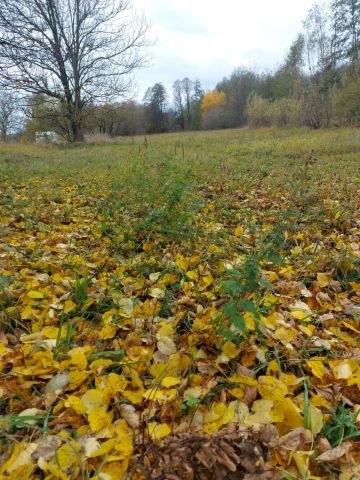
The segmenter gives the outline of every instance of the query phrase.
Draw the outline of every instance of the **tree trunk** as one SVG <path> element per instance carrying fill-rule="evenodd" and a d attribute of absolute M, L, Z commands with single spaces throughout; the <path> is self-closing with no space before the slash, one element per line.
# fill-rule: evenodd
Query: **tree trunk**
<path fill-rule="evenodd" d="M 84 143 L 84 128 L 81 111 L 77 107 L 72 101 L 69 102 L 67 102 L 67 107 L 69 123 L 68 132 L 68 139 L 70 143 Z"/>
<path fill-rule="evenodd" d="M 71 120 L 69 136 L 70 143 L 83 143 L 84 141 L 84 132 L 82 122 L 72 121 Z"/>
<path fill-rule="evenodd" d="M 7 125 L 4 124 L 0 126 L 0 135 L 1 139 L 4 143 L 6 142 L 7 134 Z"/>

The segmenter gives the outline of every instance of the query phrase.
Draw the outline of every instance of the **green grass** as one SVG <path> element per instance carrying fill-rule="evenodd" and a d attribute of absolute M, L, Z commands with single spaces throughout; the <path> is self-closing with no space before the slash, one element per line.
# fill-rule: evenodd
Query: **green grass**
<path fill-rule="evenodd" d="M 351 199 L 360 183 L 360 169 L 358 158 L 360 135 L 357 130 L 326 130 L 322 131 L 265 129 L 256 131 L 244 129 L 226 131 L 160 135 L 149 137 L 148 149 L 144 149 L 142 137 L 120 139 L 111 144 L 70 147 L 62 146 L 2 145 L 0 149 L 0 178 L 3 185 L 12 184 L 0 191 L 0 205 L 7 210 L 23 215 L 26 229 L 30 230 L 36 226 L 47 233 L 49 227 L 41 217 L 41 209 L 33 209 L 34 204 L 52 207 L 56 219 L 70 226 L 79 209 L 97 209 L 102 231 L 112 239 L 115 248 L 120 232 L 129 239 L 131 248 L 132 237 L 139 233 L 143 236 L 163 233 L 175 241 L 180 230 L 182 237 L 196 234 L 196 214 L 205 202 L 213 200 L 217 206 L 226 210 L 233 191 L 240 190 L 244 194 L 254 189 L 265 193 L 269 189 L 288 198 L 298 218 L 304 208 L 310 212 L 315 222 L 324 220 L 319 198 L 325 197 Z M 184 146 L 184 157 L 178 151 L 175 156 L 175 146 Z M 100 196 L 100 201 L 93 202 L 93 192 Z M 216 194 L 216 189 L 222 187 L 221 195 Z M 349 205 L 343 204 L 344 215 Z M 31 197 L 25 194 L 30 186 Z M 69 197 L 77 201 L 69 204 Z"/>

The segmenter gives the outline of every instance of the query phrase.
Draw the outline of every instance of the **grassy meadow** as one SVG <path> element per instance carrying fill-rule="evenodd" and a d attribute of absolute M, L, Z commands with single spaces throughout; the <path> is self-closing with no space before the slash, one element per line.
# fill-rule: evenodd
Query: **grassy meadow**
<path fill-rule="evenodd" d="M 91 479 L 105 480 L 159 478 L 243 478 L 246 473 L 258 478 L 311 479 L 340 478 L 344 480 L 360 477 L 360 437 L 357 413 L 360 408 L 360 131 L 355 129 L 317 130 L 244 129 L 125 138 L 108 143 L 71 147 L 64 145 L 0 145 L 0 479 Z M 205 434 L 218 441 L 219 434 L 229 450 L 225 460 L 214 447 L 207 465 L 190 455 L 177 461 L 183 436 L 198 446 Z M 248 448 L 240 453 L 226 435 L 246 429 Z"/>

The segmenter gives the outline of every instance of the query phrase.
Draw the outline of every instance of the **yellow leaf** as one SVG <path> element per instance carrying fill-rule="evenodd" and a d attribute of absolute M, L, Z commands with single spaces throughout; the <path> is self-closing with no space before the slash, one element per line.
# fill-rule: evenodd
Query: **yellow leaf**
<path fill-rule="evenodd" d="M 324 423 L 324 417 L 320 409 L 319 409 L 311 404 L 310 405 L 310 429 L 314 436 L 315 436 L 320 433 L 323 427 Z"/>
<path fill-rule="evenodd" d="M 10 351 L 4 343 L 0 342 L 0 356 L 1 356 Z"/>
<path fill-rule="evenodd" d="M 80 385 L 88 378 L 88 376 L 86 372 L 75 369 L 76 370 L 71 370 L 68 377 L 69 383 L 69 388 L 72 390 L 79 386 Z"/>
<path fill-rule="evenodd" d="M 79 463 L 79 454 L 76 452 L 80 449 L 74 441 L 70 444 L 66 444 L 61 447 L 57 450 L 56 458 L 60 468 L 65 471 Z"/>
<path fill-rule="evenodd" d="M 119 316 L 120 315 L 126 318 L 130 318 L 131 317 L 133 313 L 134 307 L 132 300 L 128 298 L 122 298 L 124 299 L 120 299 L 117 303 Z"/>
<path fill-rule="evenodd" d="M 312 337 L 314 334 L 314 330 L 317 328 L 313 325 L 309 324 L 309 326 L 301 325 L 298 326 L 298 329 L 302 332 L 309 337 Z"/>
<path fill-rule="evenodd" d="M 244 228 L 241 226 L 237 226 L 234 232 L 234 234 L 236 237 L 240 237 L 242 236 L 244 232 Z"/>
<path fill-rule="evenodd" d="M 345 467 L 340 474 L 339 479 L 340 480 L 356 480 L 360 478 L 360 465 L 351 465 L 353 466 Z"/>
<path fill-rule="evenodd" d="M 271 418 L 273 423 L 285 422 L 285 416 L 282 402 L 278 401 L 274 401 L 273 403 L 273 407 L 270 413 Z"/>
<path fill-rule="evenodd" d="M 143 389 L 139 389 L 135 390 L 131 389 L 126 389 L 123 393 L 124 396 L 133 403 L 136 404 L 141 404 L 143 399 L 144 393 Z"/>
<path fill-rule="evenodd" d="M 65 406 L 68 408 L 72 408 L 77 414 L 85 414 L 86 412 L 86 408 L 81 399 L 78 397 L 72 395 L 70 396 L 69 396 L 65 402 Z"/>
<path fill-rule="evenodd" d="M 94 305 L 95 300 L 92 298 L 88 298 L 84 303 L 81 309 L 82 312 L 86 312 L 93 303 Z"/>
<path fill-rule="evenodd" d="M 240 352 L 240 348 L 235 345 L 235 344 L 231 342 L 227 342 L 223 345 L 222 349 L 223 353 L 229 358 L 232 359 L 236 358 L 239 354 Z"/>
<path fill-rule="evenodd" d="M 99 473 L 100 473 L 99 477 L 95 480 L 125 480 L 125 476 L 128 469 L 129 462 L 127 458 L 126 460 L 122 461 L 110 461 L 106 464 L 100 467 Z"/>
<path fill-rule="evenodd" d="M 283 382 L 276 378 L 272 376 L 260 376 L 258 379 L 258 389 L 261 396 L 266 400 L 283 400 L 285 396 L 289 394 L 287 387 Z"/>
<path fill-rule="evenodd" d="M 264 325 L 268 328 L 272 330 L 275 330 L 279 317 L 277 313 L 273 313 L 267 317 L 262 317 L 261 320 Z"/>
<path fill-rule="evenodd" d="M 100 339 L 105 340 L 114 338 L 114 335 L 115 337 L 117 331 L 117 327 L 113 325 L 107 324 L 101 330 L 99 336 Z"/>
<path fill-rule="evenodd" d="M 81 398 L 82 404 L 83 404 L 88 414 L 93 410 L 106 405 L 106 401 L 103 392 L 99 390 L 95 389 L 89 389 Z"/>
<path fill-rule="evenodd" d="M 175 332 L 174 327 L 170 324 L 166 322 L 163 322 L 159 323 L 160 328 L 159 329 L 156 336 L 160 341 L 161 337 L 169 337 L 173 336 Z"/>
<path fill-rule="evenodd" d="M 72 311 L 77 308 L 77 305 L 71 300 L 66 300 L 64 304 L 64 313 L 68 313 Z"/>
<path fill-rule="evenodd" d="M 360 293 L 360 282 L 350 282 L 350 284 L 353 290 L 357 292 L 358 293 Z"/>
<path fill-rule="evenodd" d="M 29 292 L 28 292 L 27 296 L 32 299 L 43 299 L 44 297 L 44 296 L 41 292 L 35 291 L 31 291 Z"/>
<path fill-rule="evenodd" d="M 111 418 L 104 408 L 100 407 L 99 408 L 95 408 L 91 410 L 88 416 L 88 419 L 90 428 L 93 432 L 97 432 L 103 429 L 103 428 L 110 427 L 111 425 Z"/>
<path fill-rule="evenodd" d="M 320 395 L 314 395 L 310 400 L 311 405 L 312 405 L 315 407 L 324 407 L 327 409 L 331 408 L 331 403 L 324 398 Z"/>
<path fill-rule="evenodd" d="M 296 247 L 292 249 L 291 250 L 291 256 L 295 258 L 300 256 L 303 252 L 303 249 L 299 246 Z"/>
<path fill-rule="evenodd" d="M 154 248 L 155 244 L 154 242 L 144 242 L 143 244 L 143 248 L 146 253 L 148 253 Z"/>
<path fill-rule="evenodd" d="M 304 311 L 300 310 L 293 310 L 291 313 L 292 315 L 295 319 L 303 321 L 310 320 L 309 315 L 309 314 Z"/>
<path fill-rule="evenodd" d="M 133 369 L 131 369 L 130 372 L 131 382 L 129 386 L 123 391 L 123 395 L 133 403 L 137 404 L 141 403 L 143 399 L 144 391 L 143 385 L 138 373 Z M 124 373 L 126 374 L 125 370 Z"/>
<path fill-rule="evenodd" d="M 342 379 L 347 380 L 352 378 L 355 373 L 359 371 L 359 365 L 357 360 L 353 359 L 349 359 L 342 361 L 336 360 L 332 360 L 328 362 L 334 375 L 336 379 Z"/>
<path fill-rule="evenodd" d="M 294 349 L 294 348 L 291 343 L 295 340 L 298 334 L 297 330 L 293 328 L 289 328 L 281 327 L 275 331 L 274 336 L 284 345 L 288 348 L 292 350 Z"/>
<path fill-rule="evenodd" d="M 317 281 L 318 285 L 322 288 L 329 286 L 331 280 L 329 276 L 323 273 L 318 273 L 317 276 Z"/>
<path fill-rule="evenodd" d="M 249 312 L 245 312 L 244 317 L 245 323 L 248 330 L 253 331 L 255 330 L 256 326 L 255 319 L 253 314 Z"/>
<path fill-rule="evenodd" d="M 271 307 L 278 304 L 279 303 L 281 303 L 281 299 L 273 294 L 266 294 L 264 297 L 263 302 L 264 306 L 269 307 Z M 273 313 L 272 315 L 275 315 L 277 320 L 279 320 L 282 318 L 281 314 L 277 313 Z"/>
<path fill-rule="evenodd" d="M 112 309 L 107 311 L 102 314 L 102 321 L 106 324 L 111 323 L 111 322 L 113 319 L 114 315 L 118 314 L 116 309 Z"/>
<path fill-rule="evenodd" d="M 186 276 L 191 280 L 198 280 L 199 276 L 198 278 L 198 272 L 196 271 L 188 271 L 187 273 L 186 271 Z"/>
<path fill-rule="evenodd" d="M 271 412 L 273 407 L 273 400 L 258 400 L 253 403 L 252 407 L 253 413 L 248 417 L 244 420 L 245 425 L 252 426 L 264 424 L 269 424 L 273 422 L 273 420 L 271 416 Z"/>
<path fill-rule="evenodd" d="M 30 320 L 35 320 L 37 317 L 37 312 L 28 305 L 25 308 L 21 309 L 21 319 L 23 320 L 32 319 Z"/>
<path fill-rule="evenodd" d="M 292 453 L 292 456 L 300 473 L 302 479 L 303 478 L 308 478 L 309 476 L 309 460 L 312 455 L 313 455 L 313 451 L 300 451 Z"/>
<path fill-rule="evenodd" d="M 71 359 L 71 364 L 76 366 L 77 367 L 81 370 L 82 370 L 86 369 L 87 365 L 87 360 L 84 351 L 82 347 L 72 349 L 69 353 L 69 355 Z"/>
<path fill-rule="evenodd" d="M 170 389 L 166 390 L 155 387 L 144 392 L 143 397 L 143 398 L 147 400 L 156 401 L 160 403 L 166 403 L 175 398 L 177 394 L 177 390 L 175 389 Z"/>
<path fill-rule="evenodd" d="M 258 383 L 256 379 L 251 377 L 235 374 L 228 378 L 228 381 L 232 383 L 237 383 L 240 385 L 244 386 L 257 387 Z"/>
<path fill-rule="evenodd" d="M 204 418 L 204 430 L 207 434 L 211 434 L 217 432 L 224 425 L 226 425 L 232 421 L 235 415 L 235 411 L 233 403 L 227 406 L 225 403 L 218 403 L 211 406 L 211 410 L 205 413 Z"/>
<path fill-rule="evenodd" d="M 165 295 L 165 291 L 163 289 L 157 288 L 152 288 L 150 291 L 150 296 L 153 298 L 159 299 L 163 299 Z"/>
<path fill-rule="evenodd" d="M 229 393 L 235 398 L 239 400 L 242 400 L 244 397 L 245 393 L 245 389 L 240 387 L 236 387 L 238 388 L 229 389 Z"/>
<path fill-rule="evenodd" d="M 133 450 L 133 442 L 129 427 L 125 420 L 119 419 L 114 426 L 114 429 L 117 436 L 116 439 L 115 451 L 118 459 L 122 457 L 123 459 L 129 457 Z"/>
<path fill-rule="evenodd" d="M 153 440 L 160 440 L 166 437 L 171 434 L 171 429 L 169 425 L 165 424 L 160 424 L 156 422 L 150 422 L 148 425 L 148 430 L 149 434 Z"/>
<path fill-rule="evenodd" d="M 153 351 L 153 347 L 148 347 L 143 345 L 141 346 L 133 346 L 127 347 L 126 351 L 127 357 L 131 360 L 136 361 L 141 360 L 146 361 L 150 361 L 152 357 Z"/>
<path fill-rule="evenodd" d="M 298 301 L 294 303 L 294 304 L 290 306 L 291 314 L 293 317 L 299 320 L 303 320 L 310 321 L 313 313 L 309 307 L 306 303 L 301 301 Z"/>
<path fill-rule="evenodd" d="M 44 338 L 51 339 L 57 339 L 57 338 L 59 334 L 59 328 L 52 326 L 45 326 L 41 331 L 41 333 Z M 67 330 L 63 329 L 60 336 L 61 338 L 65 338 L 66 332 L 66 331 Z"/>
<path fill-rule="evenodd" d="M 199 290 L 202 291 L 206 290 L 208 287 L 214 283 L 214 279 L 211 274 L 209 274 L 202 277 L 201 278 L 199 285 Z"/>
<path fill-rule="evenodd" d="M 46 477 L 47 479 L 52 478 L 58 480 L 67 480 L 69 479 L 68 475 L 63 472 L 62 471 L 59 466 L 45 461 L 44 458 L 41 457 L 38 462 L 38 465 L 40 469 L 46 472 L 51 474 L 51 477 L 50 475 Z"/>
<path fill-rule="evenodd" d="M 343 324 L 344 326 L 352 331 L 356 332 L 354 333 L 360 334 L 360 330 L 356 328 L 350 324 L 344 321 Z"/>
<path fill-rule="evenodd" d="M 295 405 L 290 398 L 285 398 L 281 402 L 285 418 L 285 422 L 292 428 L 294 429 L 299 427 L 303 425 L 304 421 L 304 420 L 299 411 Z"/>
<path fill-rule="evenodd" d="M 185 258 L 182 256 L 178 254 L 176 257 L 175 263 L 178 268 L 183 271 L 187 271 L 189 266 L 189 259 Z"/>
<path fill-rule="evenodd" d="M 95 438 L 91 437 L 85 440 L 83 444 L 84 451 L 85 455 L 86 458 L 96 457 L 98 452 L 100 448 L 100 444 Z M 113 443 L 114 445 L 114 440 Z"/>
<path fill-rule="evenodd" d="M 314 376 L 320 379 L 322 379 L 325 373 L 324 358 L 316 357 L 315 359 L 315 357 L 312 359 L 307 361 L 306 364 L 309 368 Z"/>
<path fill-rule="evenodd" d="M 169 376 L 164 378 L 161 383 L 165 388 L 169 388 L 179 384 L 180 382 L 181 384 L 181 380 L 177 379 L 179 378 Z"/>
<path fill-rule="evenodd" d="M 192 397 L 199 399 L 202 395 L 203 394 L 203 390 L 202 387 L 198 386 L 193 386 L 195 387 L 190 387 L 185 390 L 184 393 L 184 399 L 186 400 Z"/>
<path fill-rule="evenodd" d="M 33 462 L 31 455 L 37 448 L 37 444 L 33 443 L 28 444 L 24 444 L 18 443 L 20 444 L 15 444 L 12 452 L 10 457 L 4 464 L 0 469 L 0 473 L 6 472 L 10 473 L 23 465 L 32 464 Z"/>

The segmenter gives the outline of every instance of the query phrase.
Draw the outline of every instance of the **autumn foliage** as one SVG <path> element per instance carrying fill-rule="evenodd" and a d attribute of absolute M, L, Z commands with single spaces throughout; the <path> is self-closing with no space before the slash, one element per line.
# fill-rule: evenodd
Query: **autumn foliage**
<path fill-rule="evenodd" d="M 211 92 L 206 93 L 203 98 L 201 107 L 204 114 L 205 114 L 211 109 L 225 106 L 225 94 L 222 92 L 215 91 L 211 91 Z"/>
<path fill-rule="evenodd" d="M 356 130 L 318 131 L 265 129 L 158 136 L 73 148 L 50 146 L 1 146 L 0 160 L 0 479 L 92 480 L 147 479 L 247 479 L 300 478 L 349 480 L 360 475 L 359 411 L 360 399 L 359 327 L 360 313 L 360 217 L 359 136 Z M 206 96 L 204 113 L 223 103 L 223 96 Z"/>

